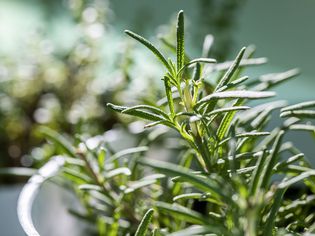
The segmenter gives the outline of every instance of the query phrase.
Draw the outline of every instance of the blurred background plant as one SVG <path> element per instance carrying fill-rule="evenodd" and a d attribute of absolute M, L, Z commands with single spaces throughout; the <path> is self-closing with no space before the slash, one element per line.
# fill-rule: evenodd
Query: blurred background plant
<path fill-rule="evenodd" d="M 129 72 L 134 61 L 129 58 L 129 45 L 121 41 L 115 43 L 115 37 L 110 31 L 108 20 L 111 14 L 106 1 L 66 1 L 67 12 L 71 17 L 73 26 L 68 34 L 75 35 L 72 44 L 66 49 L 57 48 L 56 43 L 47 36 L 48 32 L 44 30 L 35 30 L 25 37 L 19 46 L 18 55 L 7 55 L 2 57 L 1 64 L 1 135 L 0 142 L 2 147 L 1 152 L 1 165 L 10 166 L 31 166 L 34 159 L 42 159 L 45 153 L 36 148 L 32 150 L 34 146 L 39 145 L 41 140 L 36 136 L 34 131 L 38 125 L 44 125 L 69 134 L 88 132 L 91 135 L 99 134 L 111 128 L 117 119 L 109 114 L 105 115 L 104 102 L 114 100 L 120 97 L 119 91 L 131 86 Z M 144 85 L 137 90 L 144 89 Z"/>

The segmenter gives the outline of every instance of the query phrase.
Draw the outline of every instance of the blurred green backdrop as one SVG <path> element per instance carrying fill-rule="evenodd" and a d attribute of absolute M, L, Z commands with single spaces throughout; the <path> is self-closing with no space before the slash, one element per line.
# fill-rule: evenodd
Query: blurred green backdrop
<path fill-rule="evenodd" d="M 235 54 L 239 47 L 243 45 L 256 44 L 258 56 L 265 56 L 269 58 L 269 65 L 265 67 L 267 71 L 271 71 L 270 66 L 275 70 L 281 70 L 296 67 L 301 69 L 302 75 L 296 80 L 286 85 L 279 90 L 291 100 L 302 100 L 312 96 L 315 83 L 313 78 L 315 62 L 314 58 L 315 52 L 314 42 L 315 38 L 315 29 L 313 25 L 315 21 L 315 2 L 311 0 L 298 1 L 294 0 L 268 0 L 262 1 L 258 0 L 234 1 L 241 5 L 234 15 L 232 35 L 236 42 L 231 47 L 231 52 Z M 205 2 L 215 2 L 217 1 L 163 0 L 156 1 L 152 0 L 120 1 L 111 0 L 110 4 L 113 14 L 110 24 L 122 35 L 122 29 L 129 28 L 142 33 L 147 36 L 157 31 L 158 27 L 169 22 L 172 15 L 179 9 L 184 9 L 189 22 L 190 37 L 188 39 L 191 45 L 195 49 L 194 53 L 198 53 L 198 49 L 202 42 L 202 35 L 218 30 L 213 28 L 211 24 L 207 26 L 207 18 L 212 19 L 217 10 Z M 61 49 L 70 45 L 72 37 L 68 30 L 71 24 L 61 1 L 30 0 L 26 1 L 18 0 L 0 0 L 0 27 L 1 43 L 0 47 L 1 53 L 17 53 L 19 41 L 35 28 L 48 28 L 51 35 L 59 44 Z M 303 93 L 291 93 L 291 87 L 301 86 Z M 196 23 L 204 23 L 196 28 Z M 232 1 L 226 0 L 227 4 Z"/>

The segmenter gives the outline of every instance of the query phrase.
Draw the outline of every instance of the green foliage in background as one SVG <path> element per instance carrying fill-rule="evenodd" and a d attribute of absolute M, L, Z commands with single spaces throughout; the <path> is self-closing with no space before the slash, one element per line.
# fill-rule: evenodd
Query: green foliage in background
<path fill-rule="evenodd" d="M 77 133 L 88 133 L 92 135 L 99 134 L 99 130 L 110 130 L 119 119 L 115 114 L 106 111 L 104 101 L 118 101 L 122 98 L 128 99 L 135 96 L 128 91 L 130 87 L 134 86 L 129 72 L 136 68 L 134 58 L 130 58 L 130 51 L 133 46 L 119 38 L 113 42 L 116 36 L 109 24 L 111 12 L 106 1 L 99 1 L 95 0 L 87 1 L 76 0 L 64 2 L 67 13 L 70 17 L 72 26 L 70 33 L 73 40 L 69 47 L 61 48 L 51 39 L 51 35 L 44 29 L 27 34 L 19 47 L 18 58 L 14 55 L 2 55 L 0 66 L 1 73 L 0 92 L 1 99 L 0 106 L 0 122 L 1 166 L 31 166 L 45 159 L 55 151 L 46 145 L 39 150 L 38 146 L 44 141 L 37 134 L 36 130 L 41 124 L 70 135 Z M 151 86 L 149 92 L 154 91 L 155 87 Z"/>

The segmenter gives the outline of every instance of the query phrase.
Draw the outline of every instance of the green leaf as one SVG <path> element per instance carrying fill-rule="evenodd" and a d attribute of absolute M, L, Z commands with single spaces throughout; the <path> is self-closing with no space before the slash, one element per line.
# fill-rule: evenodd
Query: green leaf
<path fill-rule="evenodd" d="M 97 156 L 98 166 L 100 167 L 100 171 L 103 171 L 105 165 L 105 161 L 107 153 L 106 149 L 103 147 L 101 147 Z"/>
<path fill-rule="evenodd" d="M 306 108 L 315 107 L 315 101 L 306 101 L 308 102 L 304 102 L 289 106 L 285 107 L 286 108 L 281 109 L 281 112 L 285 112 L 290 111 L 298 110 Z"/>
<path fill-rule="evenodd" d="M 119 167 L 121 168 L 116 168 L 112 170 L 107 172 L 105 175 L 105 177 L 106 179 L 114 177 L 118 175 L 123 175 L 130 176 L 131 174 L 131 172 L 129 168 L 125 167 Z"/>
<path fill-rule="evenodd" d="M 315 126 L 311 125 L 303 124 L 294 124 L 288 127 L 290 128 L 288 129 L 292 130 L 307 131 L 315 132 Z"/>
<path fill-rule="evenodd" d="M 157 125 L 161 125 L 159 124 L 167 126 L 171 128 L 175 128 L 176 129 L 175 125 L 169 121 L 163 120 L 159 121 L 156 121 L 148 124 L 143 127 L 146 128 L 151 128 Z"/>
<path fill-rule="evenodd" d="M 10 167 L 6 168 L 0 168 L 0 175 L 6 175 L 11 176 L 9 175 L 18 176 L 23 176 L 28 177 L 34 175 L 37 171 L 37 169 L 30 168 L 18 167 L 13 167 L 9 168 Z"/>
<path fill-rule="evenodd" d="M 284 131 L 282 130 L 280 130 L 274 142 L 271 153 L 269 155 L 266 160 L 266 164 L 265 165 L 264 170 L 261 176 L 262 180 L 261 187 L 265 189 L 266 189 L 268 185 L 272 175 L 273 169 L 277 162 L 277 160 L 279 157 L 278 153 L 280 149 L 281 145 L 281 142 L 284 135 Z"/>
<path fill-rule="evenodd" d="M 229 128 L 231 127 L 232 121 L 236 113 L 236 110 L 232 110 L 232 111 L 227 112 L 221 121 L 216 134 L 219 140 L 222 140 L 227 132 L 228 132 Z M 238 99 L 233 106 L 237 107 L 243 103 L 243 99 Z"/>
<path fill-rule="evenodd" d="M 223 99 L 235 99 L 239 98 L 250 99 L 256 99 L 267 98 L 275 96 L 275 93 L 273 92 L 262 92 L 250 91 L 236 90 L 234 91 L 228 91 L 213 93 L 203 98 L 197 102 L 196 106 L 200 106 L 201 104 L 209 102 L 214 100 Z"/>
<path fill-rule="evenodd" d="M 125 149 L 116 153 L 109 158 L 104 162 L 109 163 L 110 163 L 124 156 L 137 153 L 142 152 L 144 152 L 148 151 L 148 147 L 146 146 L 140 146 L 138 147 Z"/>
<path fill-rule="evenodd" d="M 128 30 L 125 30 L 125 33 L 131 37 L 135 39 L 141 43 L 145 46 L 150 50 L 151 50 L 156 57 L 161 61 L 168 70 L 171 74 L 172 73 L 172 69 L 171 67 L 161 52 L 150 42 L 148 40 L 137 34 Z"/>
<path fill-rule="evenodd" d="M 247 132 L 236 134 L 235 137 L 229 137 L 221 141 L 218 145 L 219 146 L 223 145 L 224 144 L 233 138 L 246 138 L 255 137 L 253 138 L 264 136 L 270 135 L 270 132 L 262 132 L 250 131 L 252 132 Z"/>
<path fill-rule="evenodd" d="M 166 95 L 169 107 L 170 112 L 172 117 L 174 118 L 175 114 L 174 104 L 172 94 L 171 86 L 169 77 L 165 76 L 164 79 L 164 83 Z"/>
<path fill-rule="evenodd" d="M 139 160 L 138 162 L 143 165 L 151 167 L 164 174 L 167 176 L 174 176 L 172 177 L 180 176 L 182 180 L 191 184 L 196 188 L 202 191 L 206 192 L 210 192 L 215 196 L 220 196 L 224 197 L 228 202 L 230 199 L 224 195 L 226 194 L 222 192 L 222 188 L 210 178 L 203 178 L 195 175 L 190 169 L 186 168 L 170 163 L 154 160 Z"/>
<path fill-rule="evenodd" d="M 141 118 L 147 120 L 155 121 L 159 121 L 163 120 L 167 125 L 167 120 L 163 117 L 159 115 L 149 112 L 141 110 L 129 108 L 130 107 L 119 106 L 109 103 L 107 103 L 107 106 L 113 110 L 116 111 L 133 116 Z M 141 105 L 146 107 L 147 110 L 149 108 L 145 105 Z M 152 108 L 154 106 L 150 106 L 152 110 Z M 157 111 L 156 109 L 155 111 Z M 161 113 L 161 110 L 160 111 Z"/>
<path fill-rule="evenodd" d="M 197 225 L 190 226 L 182 230 L 169 234 L 167 235 L 170 236 L 183 236 L 202 235 L 207 235 L 211 236 L 220 235 L 229 235 L 227 231 L 226 233 L 226 230 L 222 230 L 223 227 L 211 225 L 208 222 L 207 226 Z M 214 233 L 216 234 L 211 234 Z"/>
<path fill-rule="evenodd" d="M 184 13 L 182 9 L 178 14 L 177 23 L 177 43 L 176 47 L 177 55 L 177 70 L 179 70 L 183 67 L 185 58 L 184 38 Z"/>
<path fill-rule="evenodd" d="M 248 132 L 237 134 L 236 135 L 237 138 L 248 137 L 257 137 L 270 135 L 270 132 L 259 132 L 251 131 L 253 132 Z"/>
<path fill-rule="evenodd" d="M 193 74 L 193 81 L 197 81 L 200 80 L 201 76 L 201 67 L 200 63 L 196 63 L 195 68 Z"/>
<path fill-rule="evenodd" d="M 154 211 L 152 208 L 150 209 L 146 212 L 139 225 L 136 231 L 135 236 L 145 236 L 152 218 Z"/>
<path fill-rule="evenodd" d="M 122 112 L 124 110 L 128 109 L 128 107 L 115 105 L 111 103 L 107 103 L 106 106 L 110 108 L 112 110 L 118 112 Z"/>
<path fill-rule="evenodd" d="M 242 59 L 239 65 L 240 68 L 243 67 L 261 65 L 267 63 L 267 58 L 252 58 L 248 59 Z M 208 66 L 207 70 L 209 70 L 209 72 L 222 71 L 224 71 L 228 69 L 233 65 L 235 61 L 225 61 L 227 62 L 220 63 L 213 65 Z"/>
<path fill-rule="evenodd" d="M 184 199 L 201 199 L 203 195 L 204 194 L 198 193 L 185 193 L 187 194 L 182 194 L 178 195 L 173 198 L 173 201 L 176 201 Z"/>
<path fill-rule="evenodd" d="M 238 111 L 250 109 L 250 107 L 246 106 L 231 106 L 233 107 L 221 108 L 214 110 L 207 114 L 205 114 L 205 116 L 209 116 L 221 113 L 229 112 L 234 111 Z"/>
<path fill-rule="evenodd" d="M 179 69 L 177 74 L 179 75 L 182 72 L 188 67 L 193 64 L 201 63 L 205 63 L 209 64 L 216 63 L 216 60 L 211 58 L 198 58 L 190 61 L 182 67 Z"/>
<path fill-rule="evenodd" d="M 215 91 L 217 91 L 222 87 L 226 85 L 228 83 L 239 66 L 239 65 L 244 54 L 246 49 L 247 48 L 243 47 L 237 56 L 233 63 L 221 79 L 218 83 L 215 89 Z"/>
<path fill-rule="evenodd" d="M 278 170 L 281 171 L 281 169 L 286 167 L 300 160 L 304 157 L 304 154 L 302 153 L 298 153 L 300 154 L 297 154 L 280 163 L 279 163 L 275 166 L 275 170 L 278 171 Z"/>
<path fill-rule="evenodd" d="M 294 184 L 298 183 L 300 181 L 305 180 L 303 179 L 308 178 L 312 176 L 315 176 L 315 170 L 311 170 L 300 174 L 297 176 L 291 178 L 282 182 L 278 185 L 278 188 L 283 189 L 285 189 L 289 187 Z"/>
<path fill-rule="evenodd" d="M 78 186 L 79 190 L 97 191 L 100 192 L 102 191 L 102 188 L 100 186 L 92 184 L 82 184 Z"/>
<path fill-rule="evenodd" d="M 188 208 L 187 208 L 175 203 L 173 204 L 171 204 L 163 202 L 156 202 L 156 206 L 159 210 L 164 211 L 171 215 L 176 219 L 178 219 L 182 220 L 186 222 L 197 224 L 206 224 L 208 223 L 207 219 L 203 218 L 205 217 L 199 213 Z"/>
<path fill-rule="evenodd" d="M 40 133 L 44 135 L 47 139 L 51 140 L 56 146 L 61 148 L 65 153 L 72 157 L 76 157 L 76 154 L 74 148 L 70 142 L 65 138 L 61 135 L 59 134 L 55 131 L 47 127 L 40 127 L 39 130 Z"/>
<path fill-rule="evenodd" d="M 267 90 L 287 80 L 295 77 L 299 74 L 299 70 L 297 69 L 293 69 L 285 72 L 273 74 L 270 74 L 262 76 L 259 80 L 260 83 L 254 88 L 254 90 L 259 91 Z"/>
<path fill-rule="evenodd" d="M 270 212 L 267 218 L 267 220 L 265 224 L 264 225 L 263 236 L 269 236 L 273 235 L 273 231 L 276 219 L 276 216 L 281 205 L 283 196 L 286 190 L 287 189 L 278 189 L 275 194 L 273 204 Z"/>
<path fill-rule="evenodd" d="M 92 183 L 93 181 L 89 176 L 84 173 L 83 173 L 78 170 L 76 170 L 73 168 L 64 167 L 63 170 L 64 174 L 71 180 L 76 183 L 83 184 L 88 183 Z"/>
<path fill-rule="evenodd" d="M 140 111 L 142 109 L 148 110 L 162 116 L 167 119 L 169 119 L 169 117 L 165 112 L 158 108 L 153 106 L 147 105 L 138 105 L 131 107 L 127 108 L 121 112 L 123 113 L 130 114 L 134 111 Z"/>
<path fill-rule="evenodd" d="M 161 116 L 156 114 L 141 110 L 134 110 L 136 109 L 130 110 L 127 109 L 122 111 L 123 114 L 126 114 L 141 118 L 147 120 L 155 121 L 159 121 L 163 120 L 168 121 L 165 119 Z"/>
<path fill-rule="evenodd" d="M 251 108 L 250 110 L 243 112 L 237 117 L 239 122 L 242 124 L 246 124 L 250 122 L 250 120 L 255 119 L 260 115 L 260 113 L 267 111 L 268 114 L 273 110 L 284 107 L 287 103 L 286 101 L 272 101 L 274 102 L 270 102 L 262 104 L 259 105 Z M 258 124 L 261 121 L 257 121 Z"/>
<path fill-rule="evenodd" d="M 125 189 L 124 192 L 126 194 L 132 193 L 133 192 L 144 187 L 151 185 L 155 183 L 156 183 L 157 179 L 146 179 L 144 178 L 137 181 L 132 182 L 134 183 L 129 184 L 128 188 Z"/>
<path fill-rule="evenodd" d="M 265 160 L 266 160 L 265 155 L 266 155 L 266 151 L 263 151 L 259 157 L 259 158 L 256 163 L 258 162 L 257 167 L 254 171 L 252 175 L 251 174 L 250 187 L 250 192 L 253 197 L 256 193 L 261 184 L 262 179 L 261 177 L 263 173 Z"/>
<path fill-rule="evenodd" d="M 284 118 L 285 117 L 296 117 L 301 119 L 304 118 L 315 118 L 315 111 L 309 110 L 289 110 L 291 111 L 286 111 L 281 113 L 280 116 L 280 117 Z"/>
<path fill-rule="evenodd" d="M 233 88 L 247 80 L 248 80 L 249 77 L 247 76 L 243 76 L 245 77 L 242 77 L 233 81 L 232 81 L 227 84 L 223 86 L 219 89 L 218 88 L 217 92 L 221 92 L 231 88 Z"/>
<path fill-rule="evenodd" d="M 294 200 L 289 204 L 281 207 L 279 210 L 280 213 L 283 214 L 294 212 L 296 210 L 297 210 L 302 207 L 307 207 L 311 204 L 313 205 L 315 201 L 315 195 L 308 195 L 308 196 L 304 198 L 304 196 L 303 196 L 299 199 Z"/>
<path fill-rule="evenodd" d="M 177 53 L 176 49 L 176 45 L 167 40 L 165 37 L 161 37 L 161 35 L 159 38 L 162 43 L 173 52 L 176 54 Z M 185 53 L 185 63 L 189 62 L 190 60 L 189 56 Z"/>

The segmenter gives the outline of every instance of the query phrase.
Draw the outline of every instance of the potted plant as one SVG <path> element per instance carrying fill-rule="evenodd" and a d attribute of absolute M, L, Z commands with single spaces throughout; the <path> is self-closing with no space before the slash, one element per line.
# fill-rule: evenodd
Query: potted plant
<path fill-rule="evenodd" d="M 246 67 L 266 63 L 265 58 L 253 58 L 253 48 L 242 48 L 234 60 L 220 63 L 210 58 L 199 58 L 191 60 L 185 52 L 184 39 L 184 12 L 180 11 L 177 18 L 176 43 L 170 46 L 176 50 L 176 60 L 167 59 L 150 41 L 128 30 L 125 33 L 145 46 L 154 54 L 164 67 L 166 73 L 162 79 L 164 87 L 164 96 L 153 103 L 127 106 L 108 103 L 107 106 L 115 112 L 149 121 L 145 126 L 147 130 L 136 146 L 116 152 L 103 136 L 90 139 L 78 137 L 72 142 L 51 129 L 42 128 L 41 132 L 59 149 L 59 155 L 54 157 L 29 181 L 21 195 L 19 203 L 19 212 L 22 225 L 28 235 L 39 235 L 32 223 L 30 213 L 33 200 L 39 185 L 45 180 L 58 173 L 66 187 L 74 191 L 83 208 L 70 210 L 74 215 L 94 225 L 94 230 L 100 235 L 182 235 L 265 235 L 311 235 L 315 229 L 314 213 L 311 211 L 314 203 L 314 177 L 315 173 L 299 150 L 291 143 L 285 141 L 284 136 L 293 130 L 303 130 L 314 133 L 315 127 L 304 120 L 315 117 L 315 113 L 312 109 L 315 105 L 314 101 L 288 106 L 284 101 L 273 101 L 265 103 L 248 103 L 248 101 L 266 99 L 276 95 L 269 89 L 297 75 L 298 71 L 294 70 L 253 79 L 242 75 Z M 163 135 L 168 135 L 176 143 L 177 149 L 169 159 L 162 161 L 150 152 L 153 145 L 158 139 L 163 140 Z M 280 109 L 282 121 L 279 126 L 267 129 L 272 111 Z M 297 195 L 293 197 L 287 194 L 287 190 L 304 182 Z M 160 127 L 165 125 L 170 132 Z M 157 149 L 161 152 L 164 147 Z"/>

